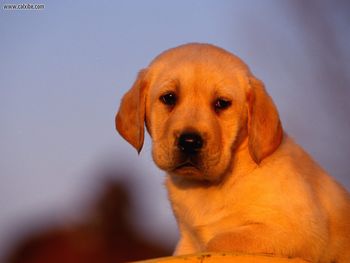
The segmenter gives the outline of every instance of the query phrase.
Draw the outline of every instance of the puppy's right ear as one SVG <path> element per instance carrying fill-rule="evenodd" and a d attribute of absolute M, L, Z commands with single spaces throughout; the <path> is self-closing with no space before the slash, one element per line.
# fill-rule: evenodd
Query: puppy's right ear
<path fill-rule="evenodd" d="M 259 80 L 252 76 L 249 78 L 251 88 L 248 94 L 248 100 L 249 104 L 248 111 L 248 133 L 249 151 L 253 160 L 258 164 L 266 157 L 273 153 L 280 145 L 283 137 L 283 131 L 278 112 L 271 98 L 266 91 L 263 83 Z"/>
<path fill-rule="evenodd" d="M 123 97 L 117 114 L 115 120 L 116 128 L 122 137 L 127 141 L 140 153 L 143 145 L 144 139 L 144 132 L 145 110 L 145 105 L 147 84 L 145 78 L 147 70 L 143 69 L 139 73 L 136 80 L 131 88 Z"/>

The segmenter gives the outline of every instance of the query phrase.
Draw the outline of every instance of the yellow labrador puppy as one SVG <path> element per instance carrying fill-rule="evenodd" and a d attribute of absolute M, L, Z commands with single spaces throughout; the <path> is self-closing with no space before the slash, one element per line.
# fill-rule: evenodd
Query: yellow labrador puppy
<path fill-rule="evenodd" d="M 141 71 L 132 87 L 123 97 L 116 119 L 117 131 L 140 152 L 144 141 L 144 122 L 152 139 L 153 158 L 158 167 L 167 173 L 166 184 L 174 213 L 178 223 L 181 237 L 174 254 L 185 254 L 206 251 L 226 251 L 250 253 L 265 253 L 287 257 L 299 257 L 312 262 L 350 262 L 350 194 L 325 172 L 314 160 L 283 131 L 278 113 L 262 82 L 254 77 L 247 66 L 237 57 L 222 49 L 208 44 L 187 44 L 166 51 L 155 58 L 147 68 Z"/>

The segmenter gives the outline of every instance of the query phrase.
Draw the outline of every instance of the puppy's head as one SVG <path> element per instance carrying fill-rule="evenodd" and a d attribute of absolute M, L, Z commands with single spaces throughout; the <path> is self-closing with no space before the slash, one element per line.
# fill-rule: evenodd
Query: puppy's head
<path fill-rule="evenodd" d="M 196 179 L 213 181 L 217 180 L 228 171 L 237 149 L 245 141 L 249 141 L 246 145 L 252 159 L 258 164 L 278 148 L 282 138 L 282 129 L 276 109 L 271 99 L 266 92 L 262 83 L 253 76 L 246 65 L 238 58 L 226 51 L 215 46 L 204 44 L 188 44 L 167 51 L 158 56 L 148 67 L 140 72 L 133 86 L 123 98 L 116 119 L 116 128 L 123 137 L 140 152 L 143 144 L 145 122 L 152 139 L 152 152 L 155 163 L 162 169 L 171 174 Z"/>

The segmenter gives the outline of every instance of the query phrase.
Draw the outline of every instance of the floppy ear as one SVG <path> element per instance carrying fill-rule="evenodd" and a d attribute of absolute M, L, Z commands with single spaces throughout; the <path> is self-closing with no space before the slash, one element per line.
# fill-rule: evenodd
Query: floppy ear
<path fill-rule="evenodd" d="M 277 110 L 271 98 L 267 93 L 262 82 L 254 77 L 250 77 L 250 90 L 248 93 L 248 140 L 250 154 L 253 160 L 258 164 L 266 157 L 273 153 L 279 146 L 283 137 L 283 130 Z"/>
<path fill-rule="evenodd" d="M 147 84 L 145 80 L 146 70 L 141 70 L 138 75 L 136 80 L 131 88 L 123 97 L 121 101 L 120 107 L 115 119 L 116 128 L 120 135 L 134 147 L 140 153 L 143 145 L 144 139 L 144 129 L 145 111 L 146 89 Z"/>

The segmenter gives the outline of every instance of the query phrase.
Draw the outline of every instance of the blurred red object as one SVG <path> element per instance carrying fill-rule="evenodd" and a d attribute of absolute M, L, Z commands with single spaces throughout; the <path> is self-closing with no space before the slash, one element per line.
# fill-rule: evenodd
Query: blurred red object
<path fill-rule="evenodd" d="M 127 221 L 129 202 L 125 185 L 119 183 L 109 182 L 102 196 L 93 210 L 92 215 L 87 218 L 84 223 L 67 227 L 59 227 L 55 229 L 51 229 L 25 237 L 13 250 L 8 259 L 8 263 L 78 263 L 82 262 L 87 263 L 111 263 L 140 260 L 150 258 L 166 256 L 171 255 L 171 249 L 155 243 L 143 237 L 134 231 Z"/>

